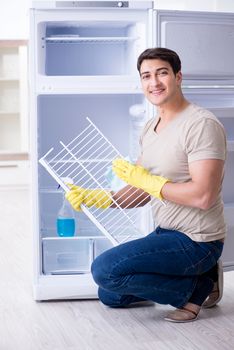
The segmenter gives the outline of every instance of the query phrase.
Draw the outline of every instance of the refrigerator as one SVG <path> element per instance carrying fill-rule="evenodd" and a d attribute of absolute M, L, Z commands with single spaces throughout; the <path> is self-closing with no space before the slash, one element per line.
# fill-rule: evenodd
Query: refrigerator
<path fill-rule="evenodd" d="M 90 271 L 91 264 L 95 257 L 119 242 L 101 228 L 99 215 L 95 218 L 88 212 L 75 212 L 75 235 L 71 237 L 61 237 L 57 235 L 56 219 L 63 202 L 64 192 L 56 180 L 39 161 L 45 157 L 54 162 L 50 149 L 59 157 L 61 144 L 66 145 L 83 133 L 89 123 L 98 131 L 101 136 L 117 153 L 135 160 L 139 151 L 138 139 L 144 123 L 155 115 L 155 109 L 144 99 L 136 66 L 137 58 L 144 49 L 156 46 L 167 47 L 176 50 L 181 57 L 183 70 L 183 92 L 188 99 L 213 111 L 223 124 L 227 133 L 228 143 L 228 156 L 223 187 L 223 195 L 228 233 L 222 258 L 226 270 L 232 270 L 234 266 L 234 189 L 232 185 L 234 164 L 234 71 L 232 60 L 234 49 L 234 14 L 219 13 L 158 10 L 155 2 L 148 1 L 33 1 L 30 12 L 30 114 L 32 177 L 32 196 L 34 276 L 33 286 L 35 300 L 66 299 L 84 299 L 97 297 L 97 287 L 93 281 Z M 148 233 L 158 224 L 153 222 L 149 207 L 136 208 L 136 223 L 142 236 Z M 92 160 L 99 167 L 105 163 L 100 152 L 98 159 Z M 83 153 L 82 166 L 90 160 L 89 154 Z"/>

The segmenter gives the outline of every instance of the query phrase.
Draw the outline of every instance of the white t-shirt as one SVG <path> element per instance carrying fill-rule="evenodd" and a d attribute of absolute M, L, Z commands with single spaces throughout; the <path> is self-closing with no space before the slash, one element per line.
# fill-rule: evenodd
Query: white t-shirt
<path fill-rule="evenodd" d="M 194 161 L 208 159 L 226 159 L 226 138 L 223 126 L 211 112 L 194 104 L 190 104 L 187 108 L 174 119 L 158 134 L 154 130 L 158 121 L 158 117 L 151 119 L 145 126 L 140 140 L 141 148 L 141 165 L 147 169 L 153 174 L 165 177 L 176 183 L 182 183 L 190 181 L 189 164 Z M 204 210 L 197 208 L 181 205 L 165 200 L 166 206 L 156 199 L 152 198 L 153 204 L 153 216 L 156 224 L 163 228 L 168 229 L 177 230 L 185 234 L 195 241 L 201 241 L 206 242 L 225 238 L 226 228 L 223 211 L 223 202 L 221 196 L 221 187 L 215 204 L 210 209 Z"/>

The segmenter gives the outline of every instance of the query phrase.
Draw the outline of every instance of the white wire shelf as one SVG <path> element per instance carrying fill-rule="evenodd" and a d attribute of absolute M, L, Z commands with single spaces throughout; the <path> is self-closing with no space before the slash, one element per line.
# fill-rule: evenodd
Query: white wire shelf
<path fill-rule="evenodd" d="M 79 158 L 79 162 L 82 163 L 108 163 L 112 161 L 112 159 L 106 159 L 98 158 L 90 159 L 92 158 L 87 159 L 83 159 Z M 65 160 L 64 159 L 59 161 L 62 163 L 76 163 L 76 159 L 73 159 Z M 56 161 L 51 161 L 51 164 L 56 163 Z"/>
<path fill-rule="evenodd" d="M 59 35 L 61 36 L 58 35 L 54 36 L 50 36 L 45 38 L 46 42 L 51 43 L 70 43 L 89 42 L 110 42 L 108 43 L 115 42 L 127 42 L 134 41 L 138 39 L 137 37 L 81 37 L 77 35 Z"/>
<path fill-rule="evenodd" d="M 87 189 L 100 189 L 109 195 L 110 191 L 110 186 L 106 177 L 106 171 L 112 164 L 113 159 L 123 157 L 118 151 L 102 133 L 92 122 L 89 118 L 86 118 L 88 123 L 86 128 L 70 142 L 66 145 L 60 141 L 61 150 L 55 154 L 53 148 L 48 151 L 39 161 L 56 181 L 60 184 L 62 188 L 66 191 L 70 190 L 65 182 L 65 178 L 71 178 L 74 184 Z M 137 189 L 126 187 L 126 191 L 121 195 L 129 199 L 127 207 L 123 208 L 113 199 L 115 208 L 99 209 L 95 206 L 89 207 L 82 204 L 82 210 L 103 234 L 115 245 L 137 238 L 145 236 L 141 224 L 142 216 L 138 212 L 144 208 L 132 208 L 132 194 L 135 193 L 134 202 L 137 198 L 140 202 L 140 197 L 137 197 Z M 151 205 L 147 204 L 144 209 L 151 210 Z"/>

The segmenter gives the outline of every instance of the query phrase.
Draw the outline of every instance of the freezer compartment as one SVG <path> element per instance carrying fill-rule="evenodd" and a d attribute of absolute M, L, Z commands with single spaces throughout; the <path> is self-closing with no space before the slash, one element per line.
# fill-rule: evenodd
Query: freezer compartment
<path fill-rule="evenodd" d="M 101 21 L 82 21 L 76 22 L 72 21 L 54 22 L 42 22 L 38 24 L 38 47 L 40 52 L 39 57 L 39 73 L 48 76 L 84 76 L 133 75 L 137 74 L 136 65 L 136 60 L 141 51 L 142 47 L 146 47 L 145 40 L 145 24 L 132 21 Z"/>
<path fill-rule="evenodd" d="M 146 120 L 145 103 L 143 95 L 139 94 L 84 94 L 80 95 L 39 95 L 37 100 L 38 106 L 38 158 L 43 157 L 53 146 L 54 150 L 53 153 L 57 154 L 61 148 L 60 140 L 67 144 L 72 140 L 87 127 L 87 122 L 86 117 L 90 118 L 105 136 L 123 156 L 130 156 L 131 159 L 135 160 L 139 153 L 139 138 L 144 124 Z M 41 165 L 39 168 L 39 188 L 56 188 L 57 184 Z M 86 159 L 88 158 L 88 153 L 82 150 Z M 97 161 L 101 164 L 101 160 L 99 156 Z"/>
<path fill-rule="evenodd" d="M 90 271 L 90 267 L 93 260 L 93 240 L 88 238 L 45 238 L 42 240 L 43 258 L 43 274 L 54 274 L 58 275 L 65 274 L 74 274 L 87 273 Z"/>

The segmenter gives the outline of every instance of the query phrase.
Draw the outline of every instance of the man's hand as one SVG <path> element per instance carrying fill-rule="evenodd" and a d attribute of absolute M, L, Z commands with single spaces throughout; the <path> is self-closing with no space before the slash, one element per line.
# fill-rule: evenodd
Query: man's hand
<path fill-rule="evenodd" d="M 163 199 L 161 194 L 161 190 L 165 183 L 169 181 L 169 180 L 163 177 L 152 175 L 146 169 L 141 166 L 132 164 L 125 160 L 121 159 L 115 159 L 112 164 L 113 166 L 113 170 L 117 176 L 127 183 L 134 187 L 142 189 L 146 192 L 155 197 L 161 200 Z"/>
<path fill-rule="evenodd" d="M 66 198 L 70 203 L 75 210 L 80 211 L 81 211 L 81 204 L 85 204 L 86 206 L 90 207 L 94 206 L 98 208 L 105 209 L 109 207 L 111 205 L 112 201 L 111 195 L 107 192 L 103 190 L 95 189 L 86 189 L 78 186 L 72 185 L 67 185 L 72 189 L 66 194 Z"/>

